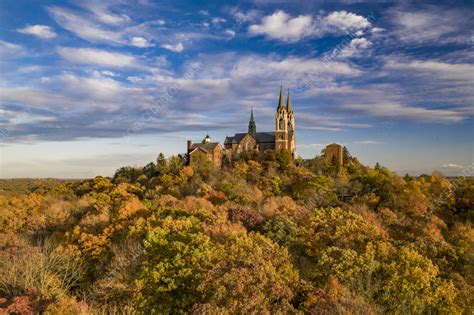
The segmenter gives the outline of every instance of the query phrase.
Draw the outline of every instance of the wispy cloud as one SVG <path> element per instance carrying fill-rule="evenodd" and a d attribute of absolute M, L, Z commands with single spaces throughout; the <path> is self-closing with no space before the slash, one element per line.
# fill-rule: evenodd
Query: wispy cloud
<path fill-rule="evenodd" d="M 103 66 L 110 67 L 132 67 L 137 66 L 136 58 L 130 55 L 96 49 L 86 48 L 81 48 L 59 47 L 57 50 L 58 54 L 64 59 L 74 63 L 83 64 L 90 64 Z"/>
<path fill-rule="evenodd" d="M 32 35 L 39 38 L 44 39 L 51 39 L 56 37 L 57 35 L 54 31 L 50 26 L 40 25 L 28 25 L 23 28 L 16 30 L 20 33 Z"/>
<path fill-rule="evenodd" d="M 55 21 L 63 28 L 73 33 L 77 36 L 85 40 L 95 43 L 107 43 L 122 44 L 125 42 L 121 33 L 108 29 L 95 20 L 88 17 L 84 14 L 78 13 L 74 11 L 62 8 L 57 6 L 48 7 L 48 10 Z"/>
<path fill-rule="evenodd" d="M 146 38 L 138 36 L 135 36 L 131 38 L 131 45 L 141 48 L 144 48 L 152 46 L 152 45 Z"/>
<path fill-rule="evenodd" d="M 184 49 L 184 45 L 182 43 L 179 43 L 175 44 L 164 44 L 159 47 L 161 47 L 168 50 L 175 52 L 182 52 Z"/>
<path fill-rule="evenodd" d="M 454 163 L 446 163 L 441 166 L 441 168 L 452 169 L 463 169 L 464 167 L 463 165 Z"/>
<path fill-rule="evenodd" d="M 355 144 L 372 145 L 373 144 L 383 144 L 383 142 L 372 140 L 362 140 L 360 141 L 354 141 Z"/>
<path fill-rule="evenodd" d="M 400 5 L 387 12 L 394 20 L 396 27 L 391 33 L 396 36 L 398 40 L 415 44 L 429 44 L 434 46 L 449 43 L 456 43 L 464 42 L 465 44 L 468 35 L 463 31 L 470 23 L 472 29 L 472 22 L 474 15 L 471 10 L 462 10 L 456 9 L 451 6 L 442 6 L 424 5 L 416 9 L 410 6 Z"/>

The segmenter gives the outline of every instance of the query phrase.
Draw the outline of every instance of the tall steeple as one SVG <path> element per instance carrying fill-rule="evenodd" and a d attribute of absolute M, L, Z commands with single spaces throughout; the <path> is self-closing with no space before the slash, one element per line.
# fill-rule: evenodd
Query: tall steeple
<path fill-rule="evenodd" d="M 290 96 L 290 91 L 288 88 L 287 104 L 287 109 L 288 113 L 292 112 L 292 106 Z"/>
<path fill-rule="evenodd" d="M 284 97 L 282 88 L 282 84 L 280 87 L 280 94 L 279 99 L 278 108 L 286 106 L 284 104 Z"/>
<path fill-rule="evenodd" d="M 248 132 L 253 135 L 257 134 L 256 133 L 256 124 L 254 118 L 253 112 L 253 108 L 252 107 L 248 128 Z"/>

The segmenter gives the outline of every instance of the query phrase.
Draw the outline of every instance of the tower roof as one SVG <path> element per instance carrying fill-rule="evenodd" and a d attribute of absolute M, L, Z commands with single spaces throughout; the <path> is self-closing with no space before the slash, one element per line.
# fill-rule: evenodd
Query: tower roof
<path fill-rule="evenodd" d="M 280 87 L 280 92 L 279 99 L 278 108 L 283 107 L 285 107 L 284 102 L 284 97 L 282 88 L 282 84 Z"/>
<path fill-rule="evenodd" d="M 290 112 L 292 111 L 292 106 L 290 96 L 290 91 L 288 88 L 287 104 L 287 111 Z"/>
<path fill-rule="evenodd" d="M 211 141 L 211 139 L 208 133 L 206 136 L 202 141 L 203 145 L 205 143 L 210 143 Z"/>
<path fill-rule="evenodd" d="M 251 112 L 248 128 L 248 132 L 252 134 L 255 134 L 256 132 L 256 124 L 254 118 L 253 112 L 253 108 L 252 107 Z"/>

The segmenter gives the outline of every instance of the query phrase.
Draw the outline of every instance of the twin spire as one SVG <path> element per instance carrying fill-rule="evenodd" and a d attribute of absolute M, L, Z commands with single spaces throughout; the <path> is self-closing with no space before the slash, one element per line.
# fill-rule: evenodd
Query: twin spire
<path fill-rule="evenodd" d="M 280 93 L 279 97 L 278 108 L 283 108 L 285 107 L 284 100 L 284 95 L 282 85 L 280 87 Z M 290 96 L 290 91 L 288 88 L 288 92 L 286 108 L 287 112 L 291 112 L 292 110 L 292 106 Z"/>
<path fill-rule="evenodd" d="M 254 118 L 253 112 L 253 108 L 252 107 L 248 128 L 248 132 L 252 134 L 256 134 L 256 124 Z M 285 108 L 284 97 L 282 85 L 280 87 L 280 92 L 278 105 L 278 109 L 281 108 Z M 286 110 L 288 113 L 292 112 L 292 106 L 290 96 L 290 91 L 288 88 L 288 93 L 286 106 Z"/>

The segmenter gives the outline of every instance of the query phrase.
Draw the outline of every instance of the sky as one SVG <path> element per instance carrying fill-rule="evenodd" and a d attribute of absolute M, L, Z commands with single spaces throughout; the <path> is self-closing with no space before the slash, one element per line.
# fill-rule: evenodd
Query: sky
<path fill-rule="evenodd" d="M 29 177 L 86 178 L 98 175 L 111 176 L 117 168 L 127 165 L 145 165 L 162 152 L 167 156 L 186 152 L 186 139 L 200 141 L 208 133 L 214 141 L 223 142 L 226 135 L 247 131 L 250 111 L 253 107 L 258 131 L 273 131 L 280 84 L 290 93 L 295 114 L 297 153 L 305 159 L 319 155 L 325 145 L 335 142 L 343 145 L 364 164 L 373 166 L 377 162 L 401 174 L 419 175 L 437 170 L 446 175 L 472 175 L 474 159 L 474 3 L 470 1 L 336 1 L 255 0 L 229 1 L 153 1 L 149 0 L 57 1 L 1 0 L 0 5 L 0 178 Z"/>

